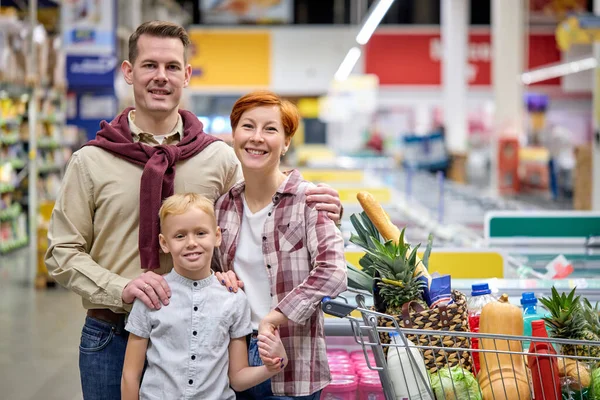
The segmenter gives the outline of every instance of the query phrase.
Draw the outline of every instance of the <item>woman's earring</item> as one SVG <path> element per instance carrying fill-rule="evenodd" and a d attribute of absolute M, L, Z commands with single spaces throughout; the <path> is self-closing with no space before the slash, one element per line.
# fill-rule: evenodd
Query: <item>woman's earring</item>
<path fill-rule="evenodd" d="M 285 156 L 286 152 L 284 150 L 281 154 L 282 157 Z"/>

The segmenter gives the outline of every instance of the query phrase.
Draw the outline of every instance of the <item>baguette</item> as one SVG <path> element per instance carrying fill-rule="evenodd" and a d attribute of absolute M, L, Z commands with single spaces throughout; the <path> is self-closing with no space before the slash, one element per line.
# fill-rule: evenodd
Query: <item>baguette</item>
<path fill-rule="evenodd" d="M 378 231 L 383 237 L 385 241 L 391 240 L 397 245 L 402 231 L 392 223 L 388 215 L 371 193 L 364 191 L 362 191 L 357 194 L 357 198 L 361 206 Z M 416 260 L 417 266 L 414 272 L 414 276 L 426 276 L 429 286 L 431 282 L 431 277 L 418 255 L 417 255 Z M 410 256 L 410 252 L 407 252 L 406 256 Z"/>

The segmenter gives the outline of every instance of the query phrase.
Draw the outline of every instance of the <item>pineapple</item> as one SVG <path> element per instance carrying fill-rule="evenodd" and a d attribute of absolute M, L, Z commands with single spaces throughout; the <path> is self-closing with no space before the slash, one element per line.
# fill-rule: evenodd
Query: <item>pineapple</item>
<path fill-rule="evenodd" d="M 584 317 L 589 326 L 590 330 L 595 333 L 600 338 L 600 312 L 599 308 L 600 304 L 597 302 L 593 308 L 591 304 L 587 298 L 583 298 L 582 307 L 581 309 Z"/>
<path fill-rule="evenodd" d="M 551 298 L 540 298 L 540 302 L 545 306 L 552 316 L 543 318 L 550 331 L 552 336 L 556 338 L 595 341 L 600 341 L 600 337 L 591 329 L 589 324 L 584 315 L 580 301 L 580 296 L 575 296 L 575 288 L 570 292 L 568 296 L 563 293 L 559 295 L 557 290 L 553 287 Z M 585 356 L 600 357 L 600 348 L 596 346 L 582 345 L 563 345 L 561 347 L 561 353 L 565 355 L 574 356 Z"/>
<path fill-rule="evenodd" d="M 372 288 L 381 298 L 385 304 L 385 312 L 389 315 L 399 315 L 403 304 L 412 301 L 417 301 L 427 307 L 422 298 L 422 293 L 425 282 L 414 275 L 415 270 L 421 261 L 417 261 L 417 254 L 418 246 L 411 250 L 411 246 L 404 241 L 404 228 L 396 245 L 391 239 L 383 244 L 379 234 L 365 212 L 361 212 L 360 219 L 355 215 L 351 215 L 351 221 L 358 235 L 352 235 L 350 241 L 364 249 L 366 253 L 360 261 L 363 271 L 374 278 L 376 288 Z M 432 245 L 428 243 L 428 248 Z"/>

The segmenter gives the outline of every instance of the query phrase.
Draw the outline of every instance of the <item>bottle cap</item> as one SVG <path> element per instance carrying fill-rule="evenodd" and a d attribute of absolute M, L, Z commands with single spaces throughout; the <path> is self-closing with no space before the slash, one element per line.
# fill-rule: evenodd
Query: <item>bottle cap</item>
<path fill-rule="evenodd" d="M 491 289 L 490 291 L 489 286 L 486 282 L 482 284 L 473 284 L 472 286 L 472 290 L 471 295 L 474 296 L 479 296 L 489 294 L 491 294 Z"/>
<path fill-rule="evenodd" d="M 521 305 L 536 305 L 538 301 L 533 292 L 524 292 L 520 301 Z"/>
<path fill-rule="evenodd" d="M 537 337 L 548 337 L 548 336 L 545 325 L 545 321 L 541 320 L 536 320 L 531 322 L 532 332 L 532 336 Z"/>
<path fill-rule="evenodd" d="M 541 320 L 537 320 L 531 321 L 531 324 L 532 328 L 544 328 L 545 330 L 545 321 L 540 319 Z"/>

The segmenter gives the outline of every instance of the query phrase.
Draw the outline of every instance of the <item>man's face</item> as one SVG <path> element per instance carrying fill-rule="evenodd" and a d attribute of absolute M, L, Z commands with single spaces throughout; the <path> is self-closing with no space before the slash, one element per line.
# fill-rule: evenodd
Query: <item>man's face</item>
<path fill-rule="evenodd" d="M 191 66 L 185 64 L 183 44 L 179 38 L 162 38 L 146 35 L 141 35 L 137 43 L 138 54 L 133 65 L 128 61 L 124 61 L 122 65 L 123 74 L 127 83 L 133 85 L 136 111 L 144 113 L 170 113 L 177 110 L 184 87 L 188 85 L 191 74 Z"/>

